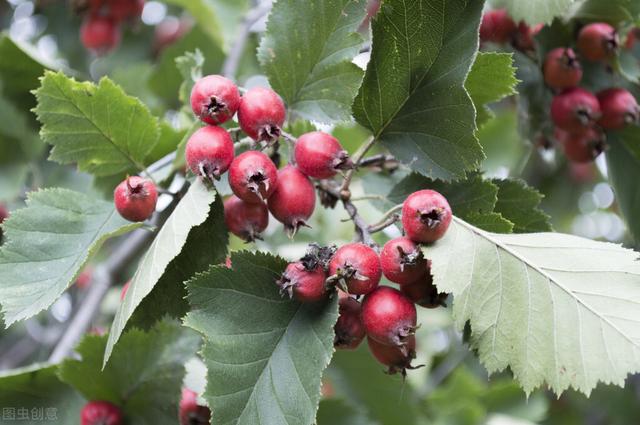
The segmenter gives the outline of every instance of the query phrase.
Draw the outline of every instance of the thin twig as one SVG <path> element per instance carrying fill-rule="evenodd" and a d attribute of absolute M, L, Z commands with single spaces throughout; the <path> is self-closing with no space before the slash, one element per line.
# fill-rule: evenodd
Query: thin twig
<path fill-rule="evenodd" d="M 389 216 L 375 224 L 370 225 L 368 229 L 369 233 L 373 234 L 379 232 L 392 225 L 396 223 L 400 218 L 400 214 L 394 213 Z"/>
<path fill-rule="evenodd" d="M 239 26 L 237 38 L 232 46 L 226 59 L 223 65 L 223 75 L 228 78 L 233 79 L 235 76 L 250 33 L 251 27 L 259 20 L 271 10 L 271 1 L 262 1 L 254 8 L 249 11 Z"/>
<path fill-rule="evenodd" d="M 357 167 L 348 170 L 345 176 L 342 184 L 339 191 L 340 199 L 344 199 L 348 200 L 350 197 L 349 186 Z M 358 150 L 351 160 L 355 164 L 359 164 L 362 159 L 367 152 L 372 147 L 376 140 L 373 136 Z"/>

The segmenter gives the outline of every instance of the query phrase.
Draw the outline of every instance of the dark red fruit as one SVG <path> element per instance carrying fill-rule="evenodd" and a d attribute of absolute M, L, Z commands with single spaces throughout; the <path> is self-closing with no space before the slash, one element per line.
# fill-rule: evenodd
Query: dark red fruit
<path fill-rule="evenodd" d="M 295 158 L 297 167 L 305 174 L 310 177 L 320 179 L 324 179 L 332 177 L 340 170 L 352 168 L 353 166 L 348 154 L 342 147 L 338 140 L 329 134 L 320 131 L 316 131 L 300 135 L 295 146 Z"/>
<path fill-rule="evenodd" d="M 434 308 L 442 306 L 446 306 L 445 302 L 448 296 L 448 293 L 439 293 L 436 286 L 433 284 L 433 280 L 428 268 L 427 271 L 423 277 L 412 283 L 400 286 L 401 292 L 414 303 L 426 308 Z"/>
<path fill-rule="evenodd" d="M 574 133 L 579 133 L 585 131 L 594 124 L 596 120 L 600 118 L 601 114 L 600 105 L 598 99 L 590 92 L 581 88 L 576 87 L 564 91 L 553 98 L 551 105 L 551 116 L 552 120 L 556 126 L 563 130 Z"/>
<path fill-rule="evenodd" d="M 362 320 L 368 337 L 372 338 L 381 343 L 386 345 L 397 346 L 403 346 L 406 342 L 407 338 L 415 333 L 417 321 L 417 315 L 414 303 L 398 290 L 387 286 L 380 286 L 370 293 L 365 297 L 362 306 Z"/>
<path fill-rule="evenodd" d="M 583 57 L 591 61 L 601 61 L 612 57 L 619 45 L 619 40 L 616 29 L 607 23 L 592 23 L 583 27 L 579 33 L 577 43 L 578 49 Z"/>
<path fill-rule="evenodd" d="M 117 21 L 120 21 L 128 19 L 136 19 L 140 17 L 144 8 L 145 0 L 108 0 L 108 14 Z"/>
<path fill-rule="evenodd" d="M 402 222 L 405 233 L 408 238 L 416 242 L 427 243 L 432 243 L 443 237 L 449 226 L 452 219 L 452 211 L 445 197 L 433 190 L 422 190 L 413 193 L 405 200 L 402 210 Z"/>
<path fill-rule="evenodd" d="M 81 420 L 81 425 L 123 425 L 123 416 L 118 406 L 106 401 L 88 401 L 82 409 L 80 414 Z"/>
<path fill-rule="evenodd" d="M 185 153 L 186 162 L 193 173 L 212 180 L 217 179 L 229 169 L 234 157 L 234 145 L 230 135 L 225 129 L 214 126 L 206 126 L 197 130 L 188 140 Z"/>
<path fill-rule="evenodd" d="M 348 293 L 355 295 L 365 295 L 377 288 L 381 278 L 382 273 L 378 254 L 370 247 L 360 243 L 350 243 L 339 248 L 334 255 L 329 264 L 329 268 L 330 280 L 341 283 L 346 286 Z"/>
<path fill-rule="evenodd" d="M 284 103 L 278 94 L 270 89 L 262 87 L 256 87 L 249 90 L 242 96 L 242 100 L 238 112 L 238 119 L 241 128 L 248 136 L 257 141 L 272 142 L 278 139 L 281 134 L 281 128 L 284 122 L 286 113 Z"/>
<path fill-rule="evenodd" d="M 414 282 L 422 277 L 427 272 L 427 262 L 424 258 L 420 249 L 412 240 L 406 237 L 400 237 L 386 242 L 380 254 L 380 259 L 382 271 L 386 278 L 395 283 L 402 285 L 408 284 Z"/>
<path fill-rule="evenodd" d="M 294 166 L 289 165 L 278 172 L 278 183 L 276 188 L 272 195 L 268 200 L 269 210 L 274 217 L 283 224 L 289 235 L 293 236 L 301 226 L 307 226 L 306 222 L 311 216 L 315 208 L 316 199 L 314 186 L 308 178 Z"/>
<path fill-rule="evenodd" d="M 334 347 L 337 349 L 353 350 L 357 348 L 365 337 L 365 331 L 361 316 L 361 304 L 355 299 L 347 295 L 340 291 L 339 310 L 339 316 L 334 328 L 335 333 L 334 342 Z"/>
<path fill-rule="evenodd" d="M 265 202 L 275 191 L 278 180 L 278 170 L 270 158 L 263 153 L 258 151 L 248 151 L 241 154 L 234 159 L 229 169 L 229 181 L 231 188 L 235 195 L 246 202 L 255 203 Z"/>
<path fill-rule="evenodd" d="M 585 132 L 579 133 L 569 133 L 557 128 L 554 133 L 557 140 L 562 144 L 565 155 L 570 161 L 577 163 L 586 163 L 591 162 L 604 151 L 606 146 L 605 137 L 603 133 L 593 128 L 589 128 Z"/>
<path fill-rule="evenodd" d="M 628 124 L 636 123 L 639 119 L 640 111 L 635 97 L 627 90 L 619 88 L 612 88 L 599 92 L 597 95 L 602 113 L 602 117 L 598 120 L 598 124 L 605 129 L 620 129 L 624 127 Z"/>
<path fill-rule="evenodd" d="M 521 51 L 526 52 L 535 50 L 535 43 L 534 38 L 540 31 L 544 26 L 542 23 L 531 26 L 522 21 L 518 25 L 515 35 L 513 43 L 515 47 Z"/>
<path fill-rule="evenodd" d="M 510 41 L 517 29 L 516 24 L 504 9 L 489 10 L 483 15 L 480 30 L 480 40 L 483 42 L 506 43 Z"/>
<path fill-rule="evenodd" d="M 133 176 L 127 178 L 117 186 L 114 192 L 114 200 L 115 206 L 122 217 L 130 221 L 138 222 L 147 220 L 154 212 L 158 195 L 154 183 L 150 180 L 145 179 L 138 176 Z"/>
<path fill-rule="evenodd" d="M 277 282 L 282 294 L 288 294 L 290 298 L 294 298 L 298 301 L 303 302 L 316 302 L 325 299 L 327 295 L 327 291 L 325 283 L 326 277 L 324 270 L 318 266 L 308 269 L 303 262 L 299 261 L 288 265 L 281 277 Z"/>
<path fill-rule="evenodd" d="M 104 54 L 113 49 L 120 43 L 121 36 L 119 28 L 115 20 L 108 17 L 94 15 L 90 15 L 84 19 L 80 31 L 80 38 L 83 45 L 89 50 L 93 51 L 98 54 Z"/>
<path fill-rule="evenodd" d="M 222 124 L 232 118 L 239 109 L 241 102 L 240 94 L 237 87 L 231 80 L 219 75 L 210 75 L 202 78 L 196 82 L 191 92 L 190 101 L 193 112 L 202 121 L 212 125 Z"/>
<path fill-rule="evenodd" d="M 583 72 L 580 63 L 577 59 L 574 51 L 570 48 L 557 48 L 550 51 L 547 55 L 544 64 L 543 72 L 545 81 L 548 86 L 557 89 L 562 89 L 576 87 L 579 83 L 582 77 Z"/>
<path fill-rule="evenodd" d="M 261 239 L 260 235 L 267 227 L 269 218 L 267 206 L 263 203 L 249 203 L 242 200 L 235 196 L 232 196 L 224 202 L 224 214 L 226 226 L 230 232 L 248 242 L 251 242 L 257 239 Z"/>
<path fill-rule="evenodd" d="M 180 425 L 210 425 L 211 413 L 209 407 L 198 405 L 197 398 L 197 394 L 190 389 L 184 388 L 182 391 L 182 396 L 179 407 L 179 415 Z"/>
<path fill-rule="evenodd" d="M 377 361 L 388 367 L 387 374 L 393 374 L 400 373 L 406 377 L 406 370 L 416 369 L 423 366 L 412 366 L 411 363 L 416 357 L 415 349 L 416 343 L 415 336 L 411 336 L 407 338 L 406 343 L 403 347 L 388 346 L 380 343 L 369 337 L 367 339 L 368 344 L 370 351 Z"/>

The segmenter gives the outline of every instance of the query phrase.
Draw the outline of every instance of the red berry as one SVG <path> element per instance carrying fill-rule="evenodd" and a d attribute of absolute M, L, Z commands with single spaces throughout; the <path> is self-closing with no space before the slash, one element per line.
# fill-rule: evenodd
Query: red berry
<path fill-rule="evenodd" d="M 263 202 L 271 196 L 276 188 L 278 180 L 278 170 L 270 158 L 263 153 L 258 151 L 248 151 L 241 154 L 234 159 L 229 169 L 229 180 L 230 186 L 235 195 L 246 202 L 255 203 Z"/>
<path fill-rule="evenodd" d="M 389 241 L 384 246 L 380 255 L 380 259 L 382 271 L 386 278 L 395 283 L 402 285 L 408 284 L 414 282 L 422 277 L 427 272 L 427 262 L 424 258 L 420 249 L 412 240 L 406 237 L 400 237 Z"/>
<path fill-rule="evenodd" d="M 574 51 L 570 48 L 557 48 L 550 51 L 547 55 L 544 64 L 543 72 L 545 81 L 548 86 L 557 89 L 562 89 L 576 87 L 580 81 L 583 73 L 580 63 L 577 59 Z"/>
<path fill-rule="evenodd" d="M 405 201 L 402 210 L 402 222 L 405 233 L 408 238 L 416 242 L 427 243 L 431 243 L 436 241 L 443 237 L 449 226 L 452 219 L 452 211 L 445 197 L 433 190 L 423 190 L 412 193 Z"/>
<path fill-rule="evenodd" d="M 106 401 L 90 401 L 81 409 L 81 425 L 123 425 L 123 416 L 118 406 Z"/>
<path fill-rule="evenodd" d="M 121 37 L 120 30 L 116 22 L 112 18 L 94 15 L 90 15 L 85 18 L 80 29 L 80 39 L 85 48 L 99 54 L 104 54 L 116 47 L 120 42 Z"/>
<path fill-rule="evenodd" d="M 261 239 L 260 233 L 264 231 L 268 224 L 269 216 L 267 206 L 263 203 L 248 203 L 235 196 L 232 196 L 224 202 L 224 214 L 226 226 L 230 232 L 248 242 L 252 242 L 256 239 Z"/>
<path fill-rule="evenodd" d="M 293 236 L 301 226 L 306 226 L 306 222 L 311 216 L 315 208 L 316 199 L 314 186 L 309 179 L 294 166 L 289 165 L 278 172 L 278 183 L 276 188 L 272 195 L 268 200 L 269 210 L 276 219 L 282 223 L 290 236 Z"/>
<path fill-rule="evenodd" d="M 238 110 L 241 103 L 240 94 L 236 85 L 230 80 L 219 75 L 210 75 L 202 78 L 196 82 L 191 92 L 190 101 L 193 112 L 199 119 L 209 124 L 214 125 L 224 123 L 233 117 Z"/>
<path fill-rule="evenodd" d="M 485 13 L 482 18 L 482 22 L 480 28 L 480 40 L 484 42 L 505 43 L 509 42 L 514 35 L 516 28 L 516 24 L 504 9 L 499 9 L 495 10 L 491 10 Z"/>
<path fill-rule="evenodd" d="M 555 138 L 563 145 L 565 156 L 571 161 L 577 163 L 585 163 L 592 162 L 598 155 L 604 151 L 606 145 L 605 138 L 603 133 L 593 128 L 589 128 L 585 131 L 581 133 L 569 133 L 557 128 L 555 130 Z"/>
<path fill-rule="evenodd" d="M 433 284 L 433 280 L 429 268 L 427 268 L 427 271 L 423 277 L 412 283 L 400 286 L 400 291 L 409 299 L 416 304 L 426 308 L 435 308 L 441 306 L 446 306 L 445 302 L 448 296 L 448 293 L 439 293 L 436 286 Z"/>
<path fill-rule="evenodd" d="M 579 33 L 577 43 L 578 48 L 583 57 L 591 61 L 601 61 L 609 58 L 614 54 L 618 47 L 619 43 L 617 32 L 614 27 L 606 23 L 592 23 L 583 27 Z"/>
<path fill-rule="evenodd" d="M 564 91 L 553 98 L 551 105 L 551 116 L 552 120 L 556 126 L 563 130 L 575 133 L 579 133 L 585 131 L 594 124 L 601 114 L 600 105 L 598 99 L 590 92 L 581 88 L 576 87 Z"/>
<path fill-rule="evenodd" d="M 411 363 L 416 357 L 415 349 L 416 343 L 415 336 L 411 336 L 406 339 L 406 343 L 403 347 L 390 346 L 382 344 L 369 337 L 367 339 L 368 344 L 370 351 L 377 361 L 388 367 L 387 373 L 390 374 L 400 373 L 404 376 L 406 376 L 406 369 L 416 369 L 422 366 L 412 366 Z"/>
<path fill-rule="evenodd" d="M 319 266 L 312 268 L 307 268 L 303 262 L 299 261 L 288 265 L 281 277 L 277 282 L 282 294 L 288 294 L 290 298 L 294 298 L 298 301 L 303 302 L 315 302 L 320 301 L 326 298 L 327 292 L 325 283 L 326 277 L 324 270 Z"/>
<path fill-rule="evenodd" d="M 398 290 L 387 286 L 380 286 L 365 297 L 362 306 L 362 319 L 367 336 L 383 344 L 394 346 L 401 346 L 405 344 L 407 338 L 415 332 L 417 320 L 417 315 L 414 303 Z"/>
<path fill-rule="evenodd" d="M 80 273 L 76 279 L 75 284 L 79 287 L 77 288 L 83 289 L 87 288 L 90 284 L 92 280 L 93 274 L 93 268 L 90 266 L 86 266 Z"/>
<path fill-rule="evenodd" d="M 186 162 L 193 173 L 212 180 L 217 179 L 229 169 L 234 157 L 234 145 L 230 135 L 225 129 L 214 126 L 206 126 L 197 130 L 188 140 L 185 153 Z"/>
<path fill-rule="evenodd" d="M 329 273 L 332 279 L 342 282 L 346 286 L 349 293 L 355 295 L 364 295 L 373 291 L 378 285 L 380 281 L 382 273 L 378 255 L 373 249 L 366 245 L 359 243 L 350 243 L 339 248 L 334 255 L 329 264 Z"/>
<path fill-rule="evenodd" d="M 209 407 L 198 405 L 197 398 L 197 394 L 193 391 L 185 387 L 182 391 L 182 395 L 179 407 L 179 415 L 180 425 L 210 425 L 211 413 Z"/>
<path fill-rule="evenodd" d="M 342 147 L 338 140 L 329 134 L 320 131 L 316 131 L 300 135 L 295 146 L 295 158 L 297 167 L 305 174 L 310 177 L 320 179 L 324 179 L 332 177 L 340 170 L 351 168 L 353 165 L 349 158 L 348 154 Z"/>
<path fill-rule="evenodd" d="M 242 96 L 242 100 L 238 112 L 238 119 L 241 128 L 248 136 L 257 141 L 271 142 L 277 140 L 281 134 L 281 128 L 284 122 L 286 113 L 284 103 L 278 94 L 270 89 L 262 87 L 256 87 L 249 90 Z"/>
<path fill-rule="evenodd" d="M 144 0 L 108 0 L 108 13 L 114 20 L 119 21 L 135 18 L 136 19 L 140 17 L 144 8 L 145 2 Z"/>
<path fill-rule="evenodd" d="M 147 220 L 154 213 L 157 199 L 157 191 L 153 182 L 138 176 L 133 176 L 127 178 L 117 186 L 114 192 L 114 201 L 116 208 L 122 217 L 130 221 L 138 222 Z"/>
<path fill-rule="evenodd" d="M 517 30 L 515 33 L 514 42 L 514 46 L 518 49 L 524 52 L 531 51 L 535 50 L 535 43 L 534 38 L 541 30 L 544 26 L 544 23 L 537 24 L 533 26 L 530 26 L 523 21 L 518 24 Z"/>
<path fill-rule="evenodd" d="M 365 337 L 365 332 L 361 317 L 361 304 L 355 299 L 345 294 L 340 291 L 339 310 L 339 316 L 334 328 L 335 333 L 334 342 L 334 347 L 337 349 L 353 350 L 357 348 Z"/>
<path fill-rule="evenodd" d="M 612 88 L 599 92 L 597 95 L 602 113 L 602 117 L 598 120 L 598 124 L 605 129 L 620 129 L 629 124 L 638 122 L 640 111 L 635 97 L 627 90 L 619 88 Z"/>

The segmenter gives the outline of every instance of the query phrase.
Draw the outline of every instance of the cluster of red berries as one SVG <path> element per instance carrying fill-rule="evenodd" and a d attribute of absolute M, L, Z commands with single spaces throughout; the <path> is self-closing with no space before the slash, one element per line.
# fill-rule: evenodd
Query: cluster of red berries
<path fill-rule="evenodd" d="M 606 147 L 604 131 L 620 129 L 631 123 L 636 123 L 640 116 L 640 110 L 634 96 L 624 88 L 609 88 L 594 94 L 578 86 L 582 78 L 582 68 L 578 56 L 571 47 L 560 47 L 552 50 L 547 54 L 543 67 L 543 73 L 546 84 L 556 92 L 551 104 L 551 118 L 555 126 L 554 136 L 561 145 L 568 159 L 574 162 L 583 163 L 593 161 Z M 583 27 L 578 34 L 577 47 L 580 57 L 588 61 L 608 61 L 613 57 L 619 45 L 618 35 L 615 28 L 605 23 L 592 23 Z"/>
<path fill-rule="evenodd" d="M 143 11 L 145 0 L 86 0 L 83 9 L 87 11 L 80 29 L 80 38 L 82 43 L 87 49 L 99 54 L 103 54 L 113 49 L 120 43 L 121 37 L 121 30 L 120 26 L 124 22 L 139 19 Z"/>
<path fill-rule="evenodd" d="M 422 190 L 412 194 L 405 200 L 402 210 L 402 220 L 405 236 L 388 241 L 379 253 L 374 248 L 361 243 L 350 243 L 339 248 L 311 245 L 306 255 L 298 261 L 289 264 L 277 283 L 282 293 L 301 302 L 317 302 L 326 299 L 337 287 L 339 296 L 339 317 L 335 327 L 335 347 L 341 349 L 356 349 L 366 336 L 370 350 L 378 361 L 388 367 L 388 373 L 405 373 L 407 369 L 412 369 L 411 361 L 415 358 L 415 330 L 417 326 L 417 314 L 415 304 L 428 308 L 442 306 L 447 295 L 438 292 L 432 281 L 429 261 L 425 259 L 420 248 L 419 243 L 432 243 L 444 236 L 452 219 L 451 209 L 447 201 L 440 193 L 430 190 Z M 379 286 L 383 274 L 391 282 L 399 285 L 400 290 L 387 286 Z M 364 296 L 361 303 L 356 297 Z"/>
<path fill-rule="evenodd" d="M 296 165 L 288 165 L 279 170 L 269 156 L 258 150 L 249 150 L 236 156 L 232 138 L 227 130 L 219 126 L 232 118 L 236 113 L 241 130 L 254 141 L 256 146 L 273 146 L 281 136 L 286 113 L 283 101 L 274 90 L 262 87 L 251 88 L 241 96 L 236 85 L 228 79 L 218 75 L 210 75 L 199 80 L 192 89 L 190 101 L 193 112 L 202 121 L 208 125 L 197 130 L 188 140 L 185 155 L 187 164 L 193 173 L 209 180 L 215 180 L 228 171 L 229 183 L 234 195 L 225 201 L 225 222 L 231 232 L 247 241 L 254 241 L 268 225 L 269 212 L 284 225 L 289 234 L 294 234 L 300 226 L 304 226 L 314 211 L 316 202 L 314 185 L 309 178 L 330 178 L 340 170 L 351 166 L 348 156 L 338 141 L 330 135 L 319 131 L 304 134 L 297 141 L 294 153 Z"/>
<path fill-rule="evenodd" d="M 121 409 L 117 406 L 107 401 L 88 401 L 81 411 L 81 425 L 123 425 L 124 421 Z M 179 425 L 210 425 L 211 412 L 209 408 L 198 404 L 197 399 L 197 393 L 187 388 L 183 388 L 179 408 Z"/>
<path fill-rule="evenodd" d="M 481 42 L 489 42 L 501 44 L 509 43 L 519 50 L 526 52 L 534 50 L 535 46 L 534 40 L 534 36 L 543 28 L 544 24 L 538 24 L 531 27 L 523 21 L 516 23 L 508 14 L 506 10 L 502 9 L 496 9 L 486 12 L 483 16 L 480 28 L 480 38 Z"/>

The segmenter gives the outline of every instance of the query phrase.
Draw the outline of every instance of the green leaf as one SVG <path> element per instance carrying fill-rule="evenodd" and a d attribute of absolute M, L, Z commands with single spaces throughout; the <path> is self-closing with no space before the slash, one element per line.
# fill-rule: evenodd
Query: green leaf
<path fill-rule="evenodd" d="M 193 52 L 187 52 L 182 56 L 180 56 L 175 59 L 176 65 L 183 79 L 179 93 L 180 102 L 184 104 L 189 104 L 190 94 L 195 82 L 199 80 L 203 75 L 202 71 L 204 63 L 204 57 L 202 53 L 198 48 Z"/>
<path fill-rule="evenodd" d="M 297 0 L 280 0 L 274 4 L 269 18 L 266 34 L 262 41 L 258 50 L 258 58 L 269 79 L 271 85 L 283 98 L 291 114 L 306 119 L 327 123 L 350 120 L 351 105 L 362 80 L 363 71 L 350 61 L 358 54 L 363 41 L 362 37 L 356 32 L 365 15 L 365 2 L 357 0 L 321 0 L 312 2 Z"/>
<path fill-rule="evenodd" d="M 39 104 L 34 111 L 42 124 L 41 135 L 44 141 L 54 146 L 49 159 L 63 164 L 78 163 L 79 170 L 88 172 L 96 176 L 106 176 L 129 173 L 136 173 L 144 169 L 146 158 L 153 149 L 159 137 L 159 128 L 158 121 L 138 99 L 127 96 L 119 87 L 106 77 L 102 78 L 97 86 L 89 82 L 78 82 L 62 74 L 47 71 L 41 81 L 41 86 L 35 92 Z"/>
<path fill-rule="evenodd" d="M 600 0 L 588 0 L 578 3 L 579 7 L 571 14 L 573 18 L 585 21 L 606 22 L 610 23 L 616 26 L 622 22 L 634 22 L 640 18 L 640 3 L 634 0 L 610 0 L 606 1 Z"/>
<path fill-rule="evenodd" d="M 181 7 L 187 10 L 195 20 L 198 27 L 202 29 L 207 35 L 209 39 L 209 44 L 212 40 L 217 45 L 221 47 L 224 45 L 224 40 L 216 11 L 210 1 L 206 0 L 164 0 L 166 3 Z"/>
<path fill-rule="evenodd" d="M 462 330 L 468 320 L 472 331 L 470 344 L 490 373 L 510 368 L 519 383 L 527 393 L 546 383 L 558 395 L 571 386 L 588 395 L 599 381 L 623 386 L 627 374 L 640 371 L 640 301 L 640 264 L 638 253 L 620 246 L 557 233 L 545 233 L 504 235 L 485 232 L 455 217 L 446 235 L 432 247 L 425 248 L 425 254 L 431 259 L 434 282 L 439 290 L 454 294 L 453 314 L 457 329 Z"/>
<path fill-rule="evenodd" d="M 534 25 L 540 23 L 550 24 L 554 17 L 561 17 L 567 12 L 575 0 L 532 0 L 528 1 L 516 0 L 492 0 L 491 3 L 495 8 L 506 8 L 512 18 L 516 21 L 524 21 L 529 24 Z"/>
<path fill-rule="evenodd" d="M 74 387 L 89 400 L 105 400 L 120 406 L 128 424 L 171 425 L 177 424 L 178 406 L 185 369 L 184 364 L 195 354 L 200 342 L 198 335 L 174 322 L 163 321 L 147 333 L 134 329 L 123 335 L 120 343 L 114 351 L 110 363 L 102 370 L 102 360 L 107 340 L 106 336 L 86 336 L 77 347 L 77 352 L 81 355 L 81 360 L 69 359 L 61 363 L 59 372 L 61 379 Z"/>
<path fill-rule="evenodd" d="M 430 189 L 438 191 L 446 197 L 455 215 L 468 221 L 486 230 L 509 233 L 514 225 L 494 211 L 497 201 L 498 187 L 489 180 L 483 180 L 479 174 L 470 175 L 467 179 L 450 182 L 444 182 L 440 180 L 433 180 L 416 173 L 413 173 L 397 184 L 387 196 L 394 204 L 401 204 L 413 192 L 424 189 Z"/>
<path fill-rule="evenodd" d="M 507 180 L 493 179 L 492 181 L 499 189 L 495 211 L 514 224 L 513 233 L 522 233 L 545 232 L 552 230 L 549 216 L 539 208 L 543 195 L 533 188 L 528 186 L 524 181 L 518 180 Z"/>
<path fill-rule="evenodd" d="M 640 187 L 637 183 L 640 179 L 640 143 L 640 128 L 633 126 L 619 132 L 612 132 L 608 134 L 610 148 L 607 152 L 606 156 L 608 167 L 608 174 L 609 180 L 614 189 L 621 211 L 625 218 L 629 229 L 634 238 L 636 245 L 640 243 L 640 222 L 637 218 L 640 211 Z"/>
<path fill-rule="evenodd" d="M 69 285 L 74 282 L 83 266 L 108 238 L 123 234 L 141 226 L 141 223 L 131 223 L 121 218 L 114 208 L 112 202 L 101 201 L 80 193 L 64 189 L 49 189 L 30 193 L 27 200 L 27 207 L 13 212 L 11 216 L 3 225 L 6 240 L 0 251 L 0 298 L 6 326 L 32 316 L 51 305 Z"/>
<path fill-rule="evenodd" d="M 4 97 L 0 95 L 0 162 L 2 166 L 13 165 L 20 163 L 26 164 L 31 160 L 39 157 L 44 149 L 44 145 L 42 144 L 35 128 L 31 126 L 30 120 L 32 117 L 9 101 Z"/>
<path fill-rule="evenodd" d="M 3 424 L 15 422 L 20 424 L 33 425 L 45 423 L 59 423 L 68 424 L 77 423 L 82 408 L 85 401 L 73 388 L 60 381 L 56 373 L 58 368 L 54 365 L 40 364 L 36 364 L 23 368 L 0 372 L 0 403 L 3 413 Z M 15 419 L 9 419 L 9 413 L 8 409 L 12 409 Z M 29 419 L 17 421 L 21 417 Z"/>
<path fill-rule="evenodd" d="M 465 83 L 465 87 L 472 99 L 476 109 L 477 115 L 476 120 L 479 125 L 487 121 L 493 114 L 487 106 L 490 103 L 496 102 L 506 97 L 517 93 L 515 88 L 519 81 L 515 78 L 515 68 L 513 65 L 513 56 L 507 53 L 487 52 L 480 52 L 476 58 L 470 71 Z"/>
<path fill-rule="evenodd" d="M 309 425 L 314 422 L 320 396 L 320 378 L 333 353 L 333 326 L 337 318 L 337 296 L 325 303 L 302 304 L 282 297 L 274 283 L 287 264 L 284 260 L 267 254 L 240 252 L 232 256 L 233 271 L 221 265 L 213 267 L 188 282 L 189 300 L 192 310 L 185 319 L 185 324 L 202 333 L 205 341 L 201 354 L 208 370 L 208 383 L 204 397 L 211 407 L 217 422 L 252 425 L 257 423 Z"/>
<path fill-rule="evenodd" d="M 353 407 L 342 400 L 330 399 L 326 399 L 320 401 L 316 424 L 319 425 L 370 425 L 371 423 L 364 415 Z"/>
<path fill-rule="evenodd" d="M 182 283 L 193 277 L 196 273 L 204 272 L 211 264 L 224 264 L 227 254 L 228 234 L 224 221 L 224 211 L 222 199 L 219 195 L 211 206 L 209 214 L 203 223 L 192 228 L 186 241 L 180 253 L 170 262 L 165 271 L 152 290 L 140 303 L 129 320 L 128 326 L 148 328 L 165 315 L 177 318 L 183 317 L 187 312 L 189 308 L 186 298 L 187 294 L 186 288 Z"/>
<path fill-rule="evenodd" d="M 224 60 L 224 53 L 218 44 L 210 42 L 207 36 L 199 26 L 193 28 L 190 32 L 163 51 L 154 70 L 149 79 L 149 85 L 155 94 L 163 99 L 171 105 L 180 106 L 184 106 L 176 102 L 176 97 L 184 80 L 181 75 L 179 68 L 176 65 L 176 59 L 182 56 L 187 52 L 192 52 L 198 49 L 202 52 L 205 60 L 202 71 L 204 75 L 218 73 Z"/>
<path fill-rule="evenodd" d="M 128 290 L 116 313 L 109 335 L 109 339 L 104 355 L 104 364 L 107 364 L 114 347 L 121 335 L 129 319 L 145 297 L 149 295 L 160 280 L 164 278 L 165 273 L 178 273 L 171 266 L 173 261 L 181 254 L 193 229 L 206 221 L 210 214 L 210 207 L 216 199 L 216 192 L 207 188 L 200 179 L 196 179 L 156 236 L 154 241 L 142 258 L 135 274 L 132 279 Z M 175 281 L 174 285 L 182 285 L 181 281 Z M 185 254 L 197 255 L 197 253 L 190 253 Z"/>
<path fill-rule="evenodd" d="M 363 83 L 353 106 L 355 119 L 371 131 L 396 157 L 422 174 L 447 180 L 464 177 L 466 171 L 476 169 L 483 157 L 482 150 L 474 135 L 475 127 L 475 108 L 463 85 L 476 54 L 478 45 L 478 28 L 483 1 L 446 0 L 390 0 L 384 2 L 372 24 L 373 34 L 372 52 Z"/>

